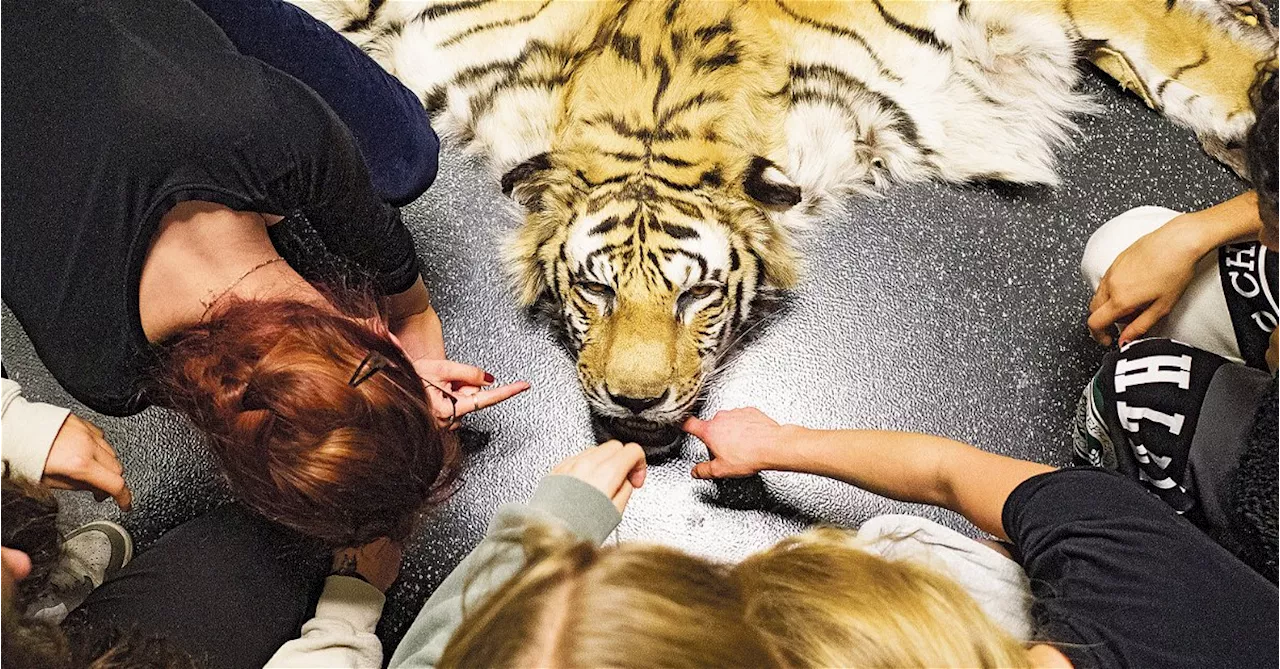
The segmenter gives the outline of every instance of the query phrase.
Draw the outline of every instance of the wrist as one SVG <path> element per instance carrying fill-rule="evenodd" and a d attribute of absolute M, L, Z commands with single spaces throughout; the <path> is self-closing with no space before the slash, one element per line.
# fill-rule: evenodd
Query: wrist
<path fill-rule="evenodd" d="M 1222 242 L 1214 221 L 1205 217 L 1204 212 L 1190 212 L 1174 217 L 1166 226 L 1171 249 L 1180 250 L 1187 258 L 1197 262 L 1205 255 L 1219 246 Z"/>
<path fill-rule="evenodd" d="M 763 452 L 760 463 L 760 470 L 797 471 L 802 470 L 801 464 L 804 460 L 804 451 L 807 445 L 811 440 L 813 430 L 797 425 L 785 424 L 780 426 L 773 444 Z"/>

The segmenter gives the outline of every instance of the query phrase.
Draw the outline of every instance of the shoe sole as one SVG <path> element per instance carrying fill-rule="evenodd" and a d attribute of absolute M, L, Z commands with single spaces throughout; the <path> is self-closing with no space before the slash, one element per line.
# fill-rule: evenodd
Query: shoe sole
<path fill-rule="evenodd" d="M 110 563 L 105 571 L 106 579 L 125 566 L 132 560 L 134 549 L 132 538 L 126 529 L 114 522 L 106 520 L 99 520 L 82 525 L 64 537 L 64 542 L 87 532 L 98 531 L 105 535 L 110 543 L 112 556 L 121 555 L 122 557 L 119 564 Z"/>

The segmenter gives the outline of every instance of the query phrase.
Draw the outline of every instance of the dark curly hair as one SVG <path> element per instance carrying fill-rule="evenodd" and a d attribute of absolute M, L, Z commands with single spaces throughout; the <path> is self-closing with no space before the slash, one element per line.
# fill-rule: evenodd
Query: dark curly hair
<path fill-rule="evenodd" d="M 50 576 L 61 556 L 61 538 L 56 521 L 58 506 L 56 499 L 48 489 L 34 482 L 11 475 L 6 463 L 3 471 L 2 504 L 3 524 L 0 528 L 4 547 L 22 551 L 30 557 L 31 569 L 29 575 L 16 585 L 13 599 L 5 599 L 0 617 L 0 666 L 30 669 L 130 669 L 140 667 L 155 669 L 197 669 L 202 665 L 183 650 L 164 639 L 114 627 L 102 629 L 76 626 L 66 629 L 47 621 L 21 615 L 27 605 L 48 591 Z"/>
<path fill-rule="evenodd" d="M 1255 113 L 1255 123 L 1248 133 L 1246 158 L 1250 179 L 1258 197 L 1259 215 L 1274 240 L 1277 223 L 1277 158 L 1278 132 L 1276 67 L 1273 62 L 1259 70 L 1250 95 Z"/>
<path fill-rule="evenodd" d="M 61 536 L 57 526 L 58 503 L 50 490 L 24 478 L 13 476 L 5 462 L 3 473 L 1 513 L 4 521 L 0 528 L 0 538 L 4 547 L 21 551 L 28 555 L 31 565 L 30 572 L 16 587 L 16 607 L 20 610 L 32 602 L 48 589 L 51 575 L 61 556 Z"/>

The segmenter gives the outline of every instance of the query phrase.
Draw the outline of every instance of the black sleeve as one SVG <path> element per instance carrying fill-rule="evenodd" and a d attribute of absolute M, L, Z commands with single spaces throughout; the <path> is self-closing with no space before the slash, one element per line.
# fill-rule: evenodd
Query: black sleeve
<path fill-rule="evenodd" d="M 367 168 L 350 132 L 321 101 L 314 109 L 318 118 L 310 119 L 317 133 L 307 145 L 300 147 L 296 162 L 302 167 L 291 176 L 301 181 L 288 185 L 302 196 L 303 212 L 329 251 L 353 263 L 371 276 L 377 291 L 385 296 L 409 289 L 421 274 L 421 268 L 412 237 L 402 221 L 399 210 L 383 201 L 375 194 Z"/>
<path fill-rule="evenodd" d="M 1278 590 L 1136 483 L 1106 470 L 1065 469 L 1033 477 L 1016 488 L 1004 504 L 1003 524 L 1029 577 L 1035 599 L 1032 612 L 1040 639 L 1056 643 L 1077 667 L 1104 666 L 1145 667 L 1275 667 L 1277 654 Z"/>

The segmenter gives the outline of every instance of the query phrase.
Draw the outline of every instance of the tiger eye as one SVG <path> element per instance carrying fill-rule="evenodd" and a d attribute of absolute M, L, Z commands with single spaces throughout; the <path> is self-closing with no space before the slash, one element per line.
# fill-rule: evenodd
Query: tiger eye
<path fill-rule="evenodd" d="M 595 295 L 604 296 L 608 296 L 613 294 L 613 290 L 606 284 L 595 282 L 583 282 L 578 284 L 584 290 Z"/>
<path fill-rule="evenodd" d="M 711 295 L 718 290 L 717 286 L 704 284 L 693 286 L 685 292 L 691 297 L 700 299 Z"/>

